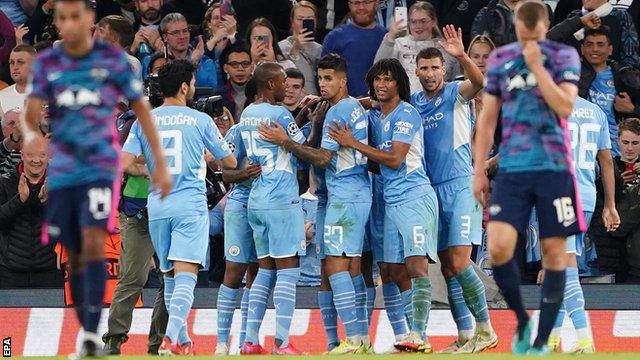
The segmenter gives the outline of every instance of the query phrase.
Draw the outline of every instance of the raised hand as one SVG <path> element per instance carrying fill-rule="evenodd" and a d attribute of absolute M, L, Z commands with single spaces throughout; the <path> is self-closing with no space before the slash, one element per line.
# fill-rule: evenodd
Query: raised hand
<path fill-rule="evenodd" d="M 18 187 L 18 192 L 20 200 L 22 203 L 26 203 L 29 198 L 30 193 L 30 189 L 28 183 L 28 181 L 26 177 L 23 172 L 20 176 Z"/>
<path fill-rule="evenodd" d="M 461 27 L 456 30 L 453 25 L 447 25 L 442 29 L 443 33 L 444 41 L 439 41 L 439 45 L 449 54 L 454 57 L 457 58 L 463 57 L 465 54 L 465 50 L 462 38 L 462 31 Z"/>

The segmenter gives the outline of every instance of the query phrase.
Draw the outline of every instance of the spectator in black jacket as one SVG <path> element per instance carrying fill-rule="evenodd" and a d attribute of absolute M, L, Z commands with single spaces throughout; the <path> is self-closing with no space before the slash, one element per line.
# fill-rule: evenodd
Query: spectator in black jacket
<path fill-rule="evenodd" d="M 622 65 L 615 61 L 610 59 L 613 50 L 610 38 L 611 31 L 605 25 L 597 29 L 587 29 L 584 34 L 584 38 L 581 47 L 582 59 L 581 76 L 579 84 L 579 95 L 598 105 L 608 115 L 609 131 L 612 144 L 612 155 L 620 155 L 617 143 L 618 134 L 617 125 L 620 120 L 626 117 L 640 117 L 640 83 L 635 72 L 630 68 Z"/>
<path fill-rule="evenodd" d="M 41 138 L 32 140 L 37 142 L 37 146 L 30 146 L 28 151 L 23 152 L 22 157 L 23 161 L 6 177 L 0 180 L 0 288 L 12 288 L 57 287 L 62 285 L 62 273 L 57 267 L 57 257 L 53 250 L 53 244 L 47 245 L 41 245 L 41 228 L 43 220 L 43 205 L 47 197 L 47 190 L 45 182 L 48 159 L 48 153 L 46 141 Z"/>
<path fill-rule="evenodd" d="M 513 19 L 513 12 L 519 0 L 491 0 L 488 5 L 480 10 L 473 21 L 471 28 L 471 38 L 482 34 L 489 36 L 497 47 L 517 41 Z"/>
<path fill-rule="evenodd" d="M 246 100 L 245 91 L 245 86 L 253 71 L 253 67 L 249 48 L 242 44 L 238 43 L 226 49 L 220 59 L 223 66 L 223 71 L 227 74 L 228 78 L 221 93 L 223 97 L 223 104 L 231 113 L 236 122 L 240 120 L 240 115 L 243 111 Z"/>

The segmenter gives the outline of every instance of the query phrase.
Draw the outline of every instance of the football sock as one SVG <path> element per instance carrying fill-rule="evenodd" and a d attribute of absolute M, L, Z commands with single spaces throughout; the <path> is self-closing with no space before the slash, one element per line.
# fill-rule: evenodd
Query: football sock
<path fill-rule="evenodd" d="M 376 292 L 376 288 L 374 287 L 368 287 L 367 286 L 366 291 L 367 303 L 366 301 L 367 312 L 368 328 L 370 325 L 374 308 Z"/>
<path fill-rule="evenodd" d="M 413 314 L 413 326 L 411 327 L 412 331 L 416 332 L 421 335 L 425 334 L 426 326 L 429 314 L 431 303 L 431 285 L 428 277 L 412 278 L 412 288 L 413 292 L 412 296 Z"/>
<path fill-rule="evenodd" d="M 243 294 L 241 302 L 241 312 L 242 318 L 241 323 L 241 327 L 239 335 L 239 345 L 240 347 L 244 344 L 245 340 L 247 321 L 247 309 L 249 304 L 249 300 L 250 288 L 244 287 Z"/>
<path fill-rule="evenodd" d="M 360 330 L 359 335 L 364 337 L 368 337 L 368 318 L 366 304 L 367 298 L 365 281 L 361 274 L 357 276 L 352 278 L 352 280 L 355 292 L 355 308 Z"/>
<path fill-rule="evenodd" d="M 258 334 L 267 306 L 267 301 L 276 279 L 276 270 L 259 268 L 255 279 L 250 290 L 246 332 L 246 341 L 257 346 L 259 343 L 259 334 Z"/>
<path fill-rule="evenodd" d="M 295 308 L 296 300 L 296 287 L 300 274 L 300 267 L 296 268 L 290 268 L 277 270 L 277 277 L 275 285 L 273 298 L 276 311 L 276 324 L 275 345 L 278 347 L 286 347 L 288 344 L 290 327 Z"/>
<path fill-rule="evenodd" d="M 72 271 L 69 276 L 71 297 L 73 302 L 77 317 L 81 327 L 85 328 L 85 315 L 84 292 L 84 272 L 75 271 L 75 272 Z"/>
<path fill-rule="evenodd" d="M 409 329 L 412 330 L 413 322 L 414 321 L 413 316 L 413 301 L 412 299 L 413 295 L 413 289 L 409 289 L 401 293 L 402 304 L 403 303 L 404 316 L 408 325 Z"/>
<path fill-rule="evenodd" d="M 217 302 L 217 342 L 220 343 L 227 344 L 229 339 L 229 334 L 233 318 L 234 310 L 235 312 L 236 299 L 239 289 L 233 289 L 222 284 L 219 288 Z"/>
<path fill-rule="evenodd" d="M 318 291 L 318 304 L 320 309 L 329 347 L 333 346 L 337 346 L 340 342 L 338 335 L 337 326 L 337 312 L 333 302 L 333 291 Z"/>
<path fill-rule="evenodd" d="M 174 275 L 174 288 L 170 299 L 168 311 L 169 315 L 166 332 L 166 336 L 173 342 L 181 344 L 189 342 L 186 332 L 186 321 L 192 305 L 194 297 L 194 291 L 197 280 L 197 275 L 187 272 L 182 272 Z M 165 284 L 165 292 L 167 285 Z M 165 301 L 168 299 L 165 296 Z"/>
<path fill-rule="evenodd" d="M 395 336 L 403 335 L 407 333 L 407 329 L 404 314 L 404 309 L 400 292 L 398 286 L 394 283 L 383 283 L 382 288 L 386 312 Z"/>
<path fill-rule="evenodd" d="M 471 265 L 470 265 L 456 276 L 457 281 L 459 282 L 464 300 L 469 310 L 473 315 L 477 322 L 481 323 L 485 323 L 489 321 L 489 315 L 485 292 L 485 287 L 478 275 L 476 273 Z"/>
<path fill-rule="evenodd" d="M 494 273 L 493 271 L 494 278 L 510 308 L 514 311 L 517 317 L 519 329 L 523 328 L 529 320 L 529 316 L 526 311 L 523 303 L 520 291 L 520 273 L 515 261 L 512 259 L 506 263 L 498 266 L 496 265 L 493 266 Z"/>
<path fill-rule="evenodd" d="M 533 344 L 534 347 L 540 347 L 547 344 L 548 338 L 558 315 L 558 311 L 563 301 L 566 276 L 566 270 L 557 271 L 546 269 L 544 279 L 542 283 L 541 296 L 540 315 L 537 336 Z"/>
<path fill-rule="evenodd" d="M 96 333 L 97 331 L 103 306 L 107 273 L 104 260 L 96 260 L 86 262 L 86 269 L 84 273 L 84 308 L 85 314 L 84 328 L 86 332 Z"/>
<path fill-rule="evenodd" d="M 581 331 L 581 329 L 588 329 L 587 316 L 586 317 L 584 295 L 579 280 L 579 273 L 577 268 L 573 267 L 568 267 L 566 270 L 566 287 L 564 297 L 564 306 L 572 321 L 575 329 L 577 330 L 579 339 L 592 337 L 589 331 Z"/>
<path fill-rule="evenodd" d="M 451 312 L 457 328 L 458 330 L 460 340 L 469 340 L 473 335 L 473 317 L 469 309 L 466 304 L 462 293 L 463 291 L 460 285 L 455 277 L 448 279 L 447 282 L 448 298 Z"/>
<path fill-rule="evenodd" d="M 355 294 L 354 285 L 348 271 L 343 271 L 329 276 L 329 280 L 333 293 L 333 300 L 337 312 L 345 328 L 345 333 L 348 338 L 353 338 L 359 335 L 359 325 L 356 312 L 355 301 Z"/>

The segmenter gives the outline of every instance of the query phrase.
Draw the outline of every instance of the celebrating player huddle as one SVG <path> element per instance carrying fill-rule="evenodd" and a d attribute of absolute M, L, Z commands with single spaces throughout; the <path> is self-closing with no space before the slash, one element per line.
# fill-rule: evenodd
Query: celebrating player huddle
<path fill-rule="evenodd" d="M 443 49 L 460 62 L 468 79 L 446 83 L 443 52 L 431 47 L 416 56 L 416 72 L 423 89 L 411 95 L 409 78 L 398 60 L 381 59 L 367 72 L 366 81 L 373 104 L 348 96 L 347 61 L 335 54 L 326 55 L 318 64 L 319 98 L 304 127 L 283 105 L 286 75 L 280 64 L 268 62 L 257 65 L 252 78 L 256 92 L 238 121 L 223 138 L 210 117 L 185 106 L 195 95 L 194 65 L 184 60 L 170 62 L 158 72 L 164 105 L 149 112 L 123 55 L 71 33 L 69 29 L 88 26 L 83 1 L 57 5 L 56 21 L 66 42 L 60 47 L 39 56 L 26 115 L 26 139 L 36 138 L 40 101 L 49 100 L 51 111 L 52 147 L 57 150 L 51 172 L 47 220 L 49 235 L 69 247 L 73 266 L 71 278 L 72 293 L 85 334 L 79 355 L 99 355 L 97 329 L 104 277 L 98 249 L 111 214 L 111 183 L 116 178 L 115 151 L 110 141 L 107 111 L 118 94 L 126 97 L 139 115 L 124 146 L 123 165 L 147 164 L 160 188 L 149 195 L 148 210 L 151 237 L 163 274 L 169 320 L 160 355 L 194 354 L 186 322 L 193 300 L 198 269 L 207 264 L 208 224 L 204 178 L 206 162 L 216 162 L 224 168 L 224 180 L 234 183 L 224 213 L 226 273 L 217 298 L 217 355 L 231 354 L 229 336 L 237 299 L 246 274 L 241 310 L 240 354 L 264 354 L 259 335 L 269 296 L 273 295 L 276 317 L 274 354 L 303 354 L 288 339 L 294 313 L 301 258 L 306 249 L 303 213 L 296 174 L 303 164 L 311 165 L 318 205 L 316 222 L 322 278 L 318 299 L 328 340 L 327 351 L 332 355 L 373 353 L 369 331 L 375 293 L 370 262 L 375 261 L 380 269 L 385 309 L 395 336 L 394 351 L 432 353 L 426 332 L 431 302 L 429 264 L 440 260 L 459 337 L 441 353 L 474 353 L 496 347 L 499 342 L 490 321 L 484 286 L 471 264 L 471 248 L 481 240 L 483 205 L 488 206 L 491 218 L 487 230 L 496 281 L 519 319 L 513 352 L 543 354 L 565 294 L 565 281 L 573 291 L 565 300 L 565 309 L 577 314 L 574 321 L 585 352 L 594 346 L 579 315 L 584 307 L 573 255 L 564 256 L 565 238 L 571 235 L 566 252 L 580 252 L 584 223 L 583 210 L 574 181 L 569 145 L 574 149 L 576 168 L 587 171 L 579 177 L 587 218 L 593 210 L 595 159 L 601 163 L 606 189 L 605 223 L 611 231 L 620 223 L 613 203 L 611 155 L 608 150 L 606 121 L 581 98 L 570 125 L 572 143 L 565 142 L 566 120 L 574 108 L 580 67 L 574 49 L 545 40 L 546 8 L 537 1 L 523 1 L 515 11 L 519 42 L 497 49 L 490 58 L 483 102 L 484 109 L 476 127 L 469 102 L 483 89 L 484 75 L 464 51 L 461 30 L 445 26 Z M 517 233 L 523 229 L 534 205 L 539 213 L 545 271 L 538 338 L 530 344 L 531 323 L 521 301 L 513 254 Z M 501 108 L 502 134 L 500 169 L 490 200 L 485 162 Z M 78 135 L 78 116 L 97 128 L 92 137 Z M 55 58 L 65 67 L 49 73 L 40 70 Z M 67 171 L 74 162 L 83 165 L 83 174 Z M 345 339 L 338 338 L 338 318 L 345 327 Z M 68 154 L 68 148 L 87 150 Z M 104 72 L 91 68 L 98 62 Z M 69 209 L 68 198 L 77 199 Z M 472 137 L 476 136 L 472 160 Z"/>

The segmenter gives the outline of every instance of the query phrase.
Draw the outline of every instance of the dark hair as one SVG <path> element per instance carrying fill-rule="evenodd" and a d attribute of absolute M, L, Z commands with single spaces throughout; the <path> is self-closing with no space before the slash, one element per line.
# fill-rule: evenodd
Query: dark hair
<path fill-rule="evenodd" d="M 177 95 L 181 86 L 183 83 L 190 84 L 196 69 L 194 65 L 189 60 L 175 60 L 168 63 L 161 67 L 158 73 L 159 85 L 162 92 L 165 98 L 169 97 L 173 97 Z"/>
<path fill-rule="evenodd" d="M 515 9 L 515 19 L 522 21 L 527 29 L 533 30 L 540 21 L 548 21 L 549 18 L 547 6 L 542 1 L 538 0 L 526 0 L 519 3 Z"/>
<path fill-rule="evenodd" d="M 245 53 L 249 55 L 249 59 L 251 60 L 251 53 L 250 49 L 247 45 L 242 42 L 236 42 L 235 44 L 228 46 L 225 48 L 220 56 L 220 64 L 224 65 L 228 63 L 228 59 L 231 53 Z"/>
<path fill-rule="evenodd" d="M 256 86 L 257 91 L 268 89 L 269 85 L 268 82 L 275 79 L 283 70 L 282 66 L 277 63 L 271 62 L 263 62 L 258 65 L 255 70 L 253 74 L 253 79 L 255 80 Z"/>
<path fill-rule="evenodd" d="M 640 135 L 640 119 L 636 118 L 628 118 L 621 121 L 618 126 L 618 137 L 624 131 L 628 131 L 633 133 L 636 135 Z"/>
<path fill-rule="evenodd" d="M 170 54 L 169 53 L 167 57 L 163 52 L 157 52 L 150 55 L 150 56 L 146 71 L 147 74 L 151 74 L 151 71 L 156 60 L 163 58 L 167 60 L 167 62 L 174 60 L 175 58 Z"/>
<path fill-rule="evenodd" d="M 24 44 L 22 44 L 15 46 L 12 50 L 12 52 L 26 52 L 34 56 L 37 54 L 37 50 L 32 46 Z"/>
<path fill-rule="evenodd" d="M 444 58 L 442 53 L 439 49 L 432 47 L 427 47 L 429 48 L 422 49 L 416 56 L 416 63 L 421 59 L 427 59 L 439 58 L 443 64 L 445 63 Z"/>
<path fill-rule="evenodd" d="M 366 82 L 369 88 L 370 97 L 377 101 L 374 88 L 374 81 L 377 76 L 384 75 L 389 75 L 396 81 L 399 95 L 401 100 L 407 102 L 411 102 L 410 82 L 407 73 L 399 61 L 394 58 L 388 58 L 386 59 L 382 59 L 375 63 L 369 70 L 366 75 Z"/>
<path fill-rule="evenodd" d="M 246 98 L 244 106 L 246 108 L 249 104 L 253 103 L 257 94 L 257 89 L 255 80 L 253 76 L 251 76 L 247 81 L 245 84 L 244 93 Z M 238 122 L 241 119 L 237 119 Z"/>
<path fill-rule="evenodd" d="M 94 5 L 95 1 L 87 0 L 55 0 L 55 3 L 77 2 L 81 2 L 85 4 L 87 8 L 92 9 L 94 9 Z"/>
<path fill-rule="evenodd" d="M 611 40 L 609 34 L 611 30 L 610 27 L 606 26 L 607 25 L 603 25 L 598 28 L 594 29 L 590 28 L 585 28 L 584 35 L 584 37 L 582 41 L 582 44 L 584 44 L 588 36 L 597 36 L 601 35 L 606 37 L 608 43 L 611 45 Z"/>
<path fill-rule="evenodd" d="M 297 79 L 302 79 L 302 86 L 303 88 L 305 84 L 305 80 L 304 76 L 301 71 L 296 68 L 289 68 L 285 70 L 285 72 L 288 78 Z"/>
<path fill-rule="evenodd" d="M 346 60 L 339 55 L 334 53 L 330 53 L 321 58 L 319 62 L 317 68 L 320 69 L 328 69 L 333 70 L 338 72 L 347 73 L 347 64 Z"/>
<path fill-rule="evenodd" d="M 284 56 L 278 44 L 277 32 L 273 24 L 267 19 L 263 17 L 260 17 L 255 19 L 248 25 L 246 33 L 245 38 L 246 43 L 250 46 L 251 42 L 251 33 L 254 28 L 258 26 L 263 26 L 269 29 L 271 33 L 272 37 L 272 47 L 274 51 L 275 55 L 277 61 L 284 60 Z"/>
<path fill-rule="evenodd" d="M 98 26 L 101 27 L 105 25 L 109 27 L 110 31 L 114 32 L 118 37 L 119 43 L 122 47 L 126 47 L 130 46 L 133 41 L 134 37 L 134 33 L 132 24 L 123 17 L 118 15 L 110 15 L 103 18 L 98 22 Z"/>

